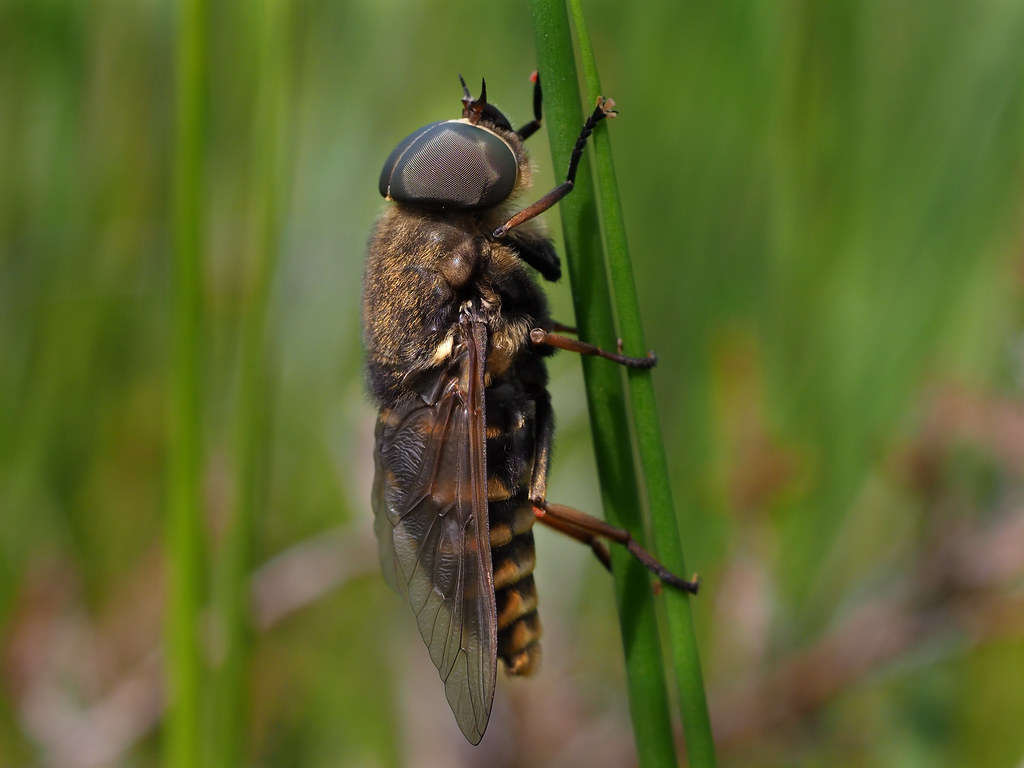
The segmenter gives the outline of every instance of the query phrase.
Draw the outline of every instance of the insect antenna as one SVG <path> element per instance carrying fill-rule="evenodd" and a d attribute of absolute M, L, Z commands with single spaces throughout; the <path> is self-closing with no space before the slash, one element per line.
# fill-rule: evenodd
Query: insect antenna
<path fill-rule="evenodd" d="M 462 101 L 464 106 L 463 111 L 463 118 L 468 120 L 474 125 L 478 123 L 486 105 L 486 83 L 484 78 L 481 79 L 481 91 L 480 95 L 477 99 L 473 99 L 464 79 L 460 73 L 459 78 L 464 94 Z"/>

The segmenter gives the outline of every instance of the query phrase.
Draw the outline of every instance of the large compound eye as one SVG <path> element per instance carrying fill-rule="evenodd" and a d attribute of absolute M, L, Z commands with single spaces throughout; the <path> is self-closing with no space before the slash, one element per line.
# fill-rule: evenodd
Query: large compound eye
<path fill-rule="evenodd" d="M 404 139 L 393 151 L 384 165 L 379 186 L 382 195 L 396 201 L 435 207 L 470 209 L 497 205 L 511 194 L 518 176 L 518 163 L 512 148 L 497 135 L 481 127 L 460 121 L 446 121 L 427 125 Z"/>

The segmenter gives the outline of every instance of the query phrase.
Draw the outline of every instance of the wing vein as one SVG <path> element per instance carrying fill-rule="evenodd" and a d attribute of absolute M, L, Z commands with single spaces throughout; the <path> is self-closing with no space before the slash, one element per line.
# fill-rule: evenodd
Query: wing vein
<path fill-rule="evenodd" d="M 434 395 L 409 399 L 381 412 L 377 430 L 376 470 L 373 503 L 382 569 L 400 576 L 392 584 L 412 608 L 422 638 L 445 686 L 446 695 L 460 727 L 471 743 L 478 743 L 487 725 L 495 686 L 497 661 L 497 625 L 487 508 L 484 372 L 488 344 L 486 323 L 472 308 L 462 314 L 449 363 L 426 375 L 438 377 L 425 382 Z"/>

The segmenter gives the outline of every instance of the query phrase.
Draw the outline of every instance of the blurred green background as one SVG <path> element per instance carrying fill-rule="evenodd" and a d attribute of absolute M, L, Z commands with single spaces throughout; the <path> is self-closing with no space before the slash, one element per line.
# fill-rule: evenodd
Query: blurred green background
<path fill-rule="evenodd" d="M 688 561 L 705 579 L 694 604 L 721 766 L 1018 766 L 1024 758 L 1024 340 L 1022 232 L 1024 141 L 1024 6 L 1017 2 L 660 2 L 630 5 L 593 1 L 586 8 L 605 88 L 622 112 L 610 129 L 649 343 L 660 355 L 655 377 Z M 269 393 L 254 540 L 256 617 L 247 720 L 247 764 L 258 766 L 625 766 L 634 760 L 610 580 L 585 550 L 543 531 L 537 544 L 546 661 L 534 681 L 501 681 L 487 738 L 476 750 L 463 743 L 407 609 L 378 576 L 369 505 L 373 410 L 362 388 L 358 289 L 367 234 L 382 204 L 375 187 L 382 160 L 413 127 L 459 114 L 459 71 L 472 83 L 486 75 L 489 95 L 518 125 L 531 118 L 532 28 L 525 3 L 300 0 L 288 6 L 276 33 L 286 47 L 275 132 L 284 167 L 273 193 L 280 226 L 267 320 Z M 170 344 L 175 4 L 155 0 L 1 0 L 0 22 L 0 765 L 151 766 L 159 763 L 164 532 Z M 211 5 L 202 321 L 204 488 L 209 563 L 217 562 L 224 520 L 233 502 L 240 343 L 254 286 L 259 132 L 255 77 L 262 54 L 251 5 L 227 0 Z M 549 497 L 599 511 L 578 363 L 568 354 L 551 364 L 560 431 Z M 539 194 L 555 183 L 542 133 L 531 141 Z M 216 668 L 220 631 L 205 620 L 204 648 Z M 571 321 L 568 289 L 549 290 L 558 318 Z"/>

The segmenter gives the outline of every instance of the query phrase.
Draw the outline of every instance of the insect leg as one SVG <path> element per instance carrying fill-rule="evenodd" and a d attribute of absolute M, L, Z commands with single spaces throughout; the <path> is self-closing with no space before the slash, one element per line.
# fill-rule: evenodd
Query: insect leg
<path fill-rule="evenodd" d="M 645 357 L 631 357 L 618 353 L 609 352 L 594 345 L 582 341 L 546 331 L 540 328 L 534 328 L 530 334 L 531 342 L 538 345 L 545 345 L 572 352 L 597 356 L 613 361 L 631 368 L 646 369 L 652 368 L 658 360 L 652 351 Z"/>
<path fill-rule="evenodd" d="M 613 100 L 600 97 L 593 112 L 587 119 L 578 137 L 571 156 L 566 180 L 534 203 L 517 213 L 492 233 L 497 238 L 505 235 L 507 231 L 533 218 L 551 207 L 565 196 L 573 189 L 578 166 L 585 145 L 594 128 L 602 119 L 615 115 Z"/>
<path fill-rule="evenodd" d="M 537 515 L 537 519 L 549 527 L 590 547 L 598 559 L 607 570 L 611 573 L 611 564 L 610 553 L 600 538 L 593 534 L 582 530 L 547 514 L 545 510 L 539 506 L 535 508 Z"/>
<path fill-rule="evenodd" d="M 539 73 L 535 71 L 531 74 L 531 79 L 534 83 L 533 104 L 534 118 L 531 122 L 524 125 L 516 132 L 520 139 L 525 140 L 532 135 L 540 128 L 542 120 L 542 96 L 540 78 Z"/>
<path fill-rule="evenodd" d="M 593 534 L 548 515 L 545 511 L 546 483 L 550 463 L 551 449 L 554 431 L 554 418 L 549 395 L 546 390 L 540 390 L 535 397 L 535 429 L 534 466 L 529 491 L 529 497 L 533 505 L 537 518 L 556 530 L 590 547 L 606 569 L 611 570 L 610 556 L 604 543 Z"/>
<path fill-rule="evenodd" d="M 552 331 L 559 333 L 568 333 L 574 335 L 578 333 L 576 327 L 563 324 L 552 320 L 550 323 Z M 621 355 L 621 349 L 619 351 Z"/>
<path fill-rule="evenodd" d="M 554 416 L 549 394 L 544 388 L 534 394 L 535 407 L 534 446 L 534 461 L 529 490 L 529 498 L 534 505 L 543 504 L 546 494 L 546 483 L 550 465 L 551 449 L 554 433 Z"/>
<path fill-rule="evenodd" d="M 561 276 L 560 260 L 550 239 L 545 236 L 523 230 L 519 230 L 508 235 L 506 242 L 514 248 L 519 258 L 535 269 L 548 281 L 557 281 Z"/>
<path fill-rule="evenodd" d="M 592 540 L 603 538 L 623 545 L 635 558 L 664 583 L 695 595 L 699 588 L 699 578 L 695 576 L 690 580 L 685 580 L 673 573 L 640 545 L 627 530 L 610 525 L 604 521 L 567 506 L 546 502 L 534 503 L 538 520 L 593 547 Z M 573 529 L 578 533 L 569 533 L 568 529 Z"/>

